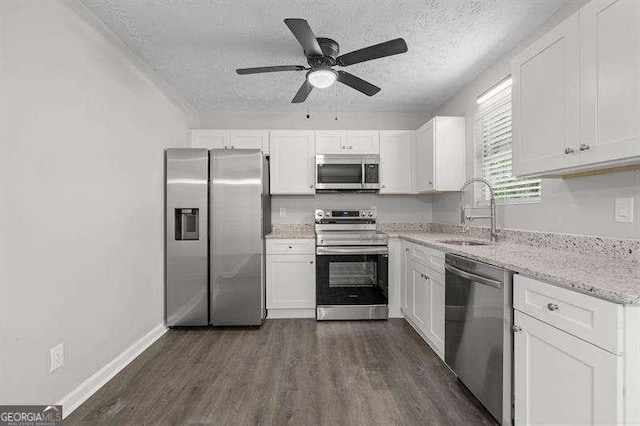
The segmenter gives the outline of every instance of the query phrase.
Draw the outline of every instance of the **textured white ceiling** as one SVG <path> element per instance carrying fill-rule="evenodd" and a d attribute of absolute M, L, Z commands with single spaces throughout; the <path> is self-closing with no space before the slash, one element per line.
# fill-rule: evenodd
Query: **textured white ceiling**
<path fill-rule="evenodd" d="M 565 2 L 558 0 L 499 0 L 495 1 L 441 0 L 402 1 L 386 0 L 331 1 L 323 0 L 276 1 L 270 0 L 192 0 L 82 0 L 85 4 L 133 49 L 141 55 L 161 76 L 199 110 L 252 111 L 303 111 L 307 105 L 291 105 L 290 101 L 304 80 L 305 72 L 286 72 L 240 76 L 235 73 L 235 68 L 277 65 L 307 65 L 300 46 L 283 22 L 283 18 L 302 18 L 308 20 L 316 36 L 332 38 L 340 43 L 341 54 L 402 36 L 408 44 L 408 53 L 354 65 L 344 69 L 382 88 L 378 94 L 370 98 L 346 86 L 338 85 L 337 96 L 338 110 L 344 112 L 431 112 L 555 12 Z M 309 99 L 312 111 L 333 111 L 335 104 L 335 89 L 313 91 Z"/>

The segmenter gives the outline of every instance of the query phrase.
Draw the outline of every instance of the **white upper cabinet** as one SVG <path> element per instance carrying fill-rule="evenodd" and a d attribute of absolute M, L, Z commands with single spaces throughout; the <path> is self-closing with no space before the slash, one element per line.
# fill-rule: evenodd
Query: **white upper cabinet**
<path fill-rule="evenodd" d="M 230 144 L 230 130 L 189 130 L 190 147 L 195 148 L 220 149 L 229 148 Z"/>
<path fill-rule="evenodd" d="M 265 154 L 269 153 L 269 130 L 190 130 L 190 139 L 191 147 L 198 147 L 212 149 L 261 149 Z"/>
<path fill-rule="evenodd" d="M 315 131 L 316 139 L 316 154 L 344 154 L 348 153 L 347 136 L 347 131 L 335 130 L 330 130 L 326 131 Z"/>
<path fill-rule="evenodd" d="M 413 131 L 380 131 L 380 194 L 406 194 L 413 192 L 413 174 L 412 159 Z"/>
<path fill-rule="evenodd" d="M 376 131 L 347 131 L 347 144 L 349 153 L 354 154 L 379 154 L 380 149 L 379 144 L 379 131 L 375 130 Z"/>
<path fill-rule="evenodd" d="M 315 131 L 297 131 L 271 131 L 270 138 L 270 182 L 271 194 L 315 194 Z"/>
<path fill-rule="evenodd" d="M 512 60 L 513 168 L 515 176 L 552 176 L 636 163 L 640 162 L 640 2 L 620 0 L 592 1 L 523 51 Z"/>
<path fill-rule="evenodd" d="M 579 137 L 578 111 L 579 107 L 579 16 L 573 16 L 545 35 L 514 58 L 512 62 L 512 115 L 513 171 L 514 175 L 529 175 L 536 172 L 547 171 L 578 165 L 579 157 L 578 143 Z"/>
<path fill-rule="evenodd" d="M 269 153 L 269 130 L 230 130 L 230 149 L 261 149 L 265 154 Z"/>
<path fill-rule="evenodd" d="M 378 154 L 380 149 L 379 146 L 379 131 L 355 131 L 333 130 L 328 130 L 324 131 L 316 131 L 316 154 Z"/>
<path fill-rule="evenodd" d="M 458 191 L 465 180 L 465 117 L 451 117 L 437 116 L 428 122 L 416 131 L 413 161 L 416 179 L 415 186 L 416 192 L 452 191 Z"/>
<path fill-rule="evenodd" d="M 640 2 L 620 0 L 614 1 L 592 1 L 580 10 L 580 53 L 581 67 L 580 137 L 578 149 L 584 149 L 581 153 L 581 163 L 598 163 L 627 158 L 640 155 Z"/>

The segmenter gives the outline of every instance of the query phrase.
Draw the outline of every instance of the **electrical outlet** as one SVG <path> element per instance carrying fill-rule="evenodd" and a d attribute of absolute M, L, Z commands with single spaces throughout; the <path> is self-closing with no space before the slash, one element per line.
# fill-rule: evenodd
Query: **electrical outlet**
<path fill-rule="evenodd" d="M 60 344 L 50 349 L 50 373 L 60 368 L 64 365 L 64 346 L 62 342 Z"/>
<path fill-rule="evenodd" d="M 286 208 L 284 207 L 280 207 L 279 210 L 279 217 L 286 217 Z"/>
<path fill-rule="evenodd" d="M 632 223 L 634 214 L 633 211 L 633 198 L 615 198 L 615 222 L 621 222 Z"/>

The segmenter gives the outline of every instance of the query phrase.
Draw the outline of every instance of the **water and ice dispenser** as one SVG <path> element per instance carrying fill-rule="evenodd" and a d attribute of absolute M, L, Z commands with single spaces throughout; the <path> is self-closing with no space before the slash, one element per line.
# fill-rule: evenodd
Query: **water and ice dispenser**
<path fill-rule="evenodd" d="M 175 208 L 175 240 L 199 240 L 199 208 Z"/>

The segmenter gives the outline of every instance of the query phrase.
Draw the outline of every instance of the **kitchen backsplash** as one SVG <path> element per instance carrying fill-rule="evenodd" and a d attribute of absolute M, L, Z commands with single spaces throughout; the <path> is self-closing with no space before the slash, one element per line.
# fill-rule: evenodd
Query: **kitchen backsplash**
<path fill-rule="evenodd" d="M 318 208 L 355 209 L 377 207 L 378 222 L 383 224 L 388 223 L 430 223 L 432 219 L 431 195 L 385 195 L 361 193 L 354 194 L 346 193 L 329 193 L 312 196 L 272 196 L 272 223 L 277 224 L 314 223 L 314 210 Z M 281 208 L 286 209 L 286 215 L 281 218 L 280 213 Z"/>

